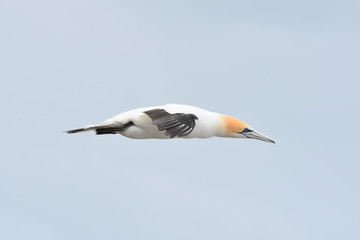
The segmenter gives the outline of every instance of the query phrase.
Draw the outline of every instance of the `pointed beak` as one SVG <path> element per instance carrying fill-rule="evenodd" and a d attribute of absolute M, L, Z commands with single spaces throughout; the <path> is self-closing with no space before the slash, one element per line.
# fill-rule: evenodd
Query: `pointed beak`
<path fill-rule="evenodd" d="M 274 143 L 276 142 L 274 141 L 268 137 L 255 131 L 250 131 L 252 132 L 241 133 L 248 138 L 255 139 L 267 142 Z"/>

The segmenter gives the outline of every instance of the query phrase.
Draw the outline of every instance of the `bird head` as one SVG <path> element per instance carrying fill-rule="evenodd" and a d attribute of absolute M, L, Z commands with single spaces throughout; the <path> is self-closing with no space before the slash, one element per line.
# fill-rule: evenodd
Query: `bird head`
<path fill-rule="evenodd" d="M 276 142 L 274 141 L 268 137 L 253 130 L 254 129 L 244 122 L 238 119 L 228 116 L 224 115 L 222 116 L 224 125 L 223 128 L 227 137 L 238 138 L 244 138 L 255 139 L 267 142 L 274 143 Z"/>

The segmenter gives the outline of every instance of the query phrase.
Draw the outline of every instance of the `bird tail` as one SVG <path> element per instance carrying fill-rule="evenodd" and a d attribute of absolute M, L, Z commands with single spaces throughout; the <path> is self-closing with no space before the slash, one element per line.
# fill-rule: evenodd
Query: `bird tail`
<path fill-rule="evenodd" d="M 81 128 L 65 131 L 70 134 L 89 131 L 95 130 L 97 135 L 106 134 L 115 134 L 134 124 L 131 121 L 127 123 L 119 125 L 118 123 L 116 124 L 113 123 L 111 124 L 90 125 L 83 128 Z"/>
<path fill-rule="evenodd" d="M 96 129 L 101 127 L 101 125 L 90 125 L 92 126 L 87 126 L 83 128 L 73 129 L 71 130 L 67 130 L 66 133 L 71 134 L 75 133 L 84 132 L 95 130 L 96 130 Z"/>

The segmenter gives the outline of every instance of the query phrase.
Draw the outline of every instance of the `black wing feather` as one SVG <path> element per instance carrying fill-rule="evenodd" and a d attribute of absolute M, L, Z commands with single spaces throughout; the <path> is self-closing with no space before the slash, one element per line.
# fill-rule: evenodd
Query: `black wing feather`
<path fill-rule="evenodd" d="M 165 135 L 169 136 L 170 138 L 186 136 L 192 132 L 195 126 L 195 120 L 198 119 L 196 115 L 192 114 L 179 113 L 171 114 L 167 112 L 163 109 L 154 109 L 143 112 L 146 114 L 152 119 L 153 123 L 157 126 L 159 131 L 165 131 Z"/>

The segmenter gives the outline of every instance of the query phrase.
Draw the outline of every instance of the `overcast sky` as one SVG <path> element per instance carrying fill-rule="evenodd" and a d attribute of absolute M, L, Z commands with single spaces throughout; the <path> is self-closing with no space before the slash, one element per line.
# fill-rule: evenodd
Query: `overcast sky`
<path fill-rule="evenodd" d="M 1 145 L 0 158 L 0 239 L 73 240 L 83 239 L 212 240 L 224 239 L 279 240 L 360 239 L 360 174 L 359 136 L 360 132 L 360 59 L 360 1 L 226 1 L 44 1 L 1 0 L 0 5 L 0 68 Z M 237 117 L 276 141 L 276 145 L 253 140 L 214 138 L 210 139 L 134 140 L 117 135 L 97 136 L 92 133 L 68 135 L 62 131 L 98 122 L 130 109 L 167 103 L 188 104 Z"/>

